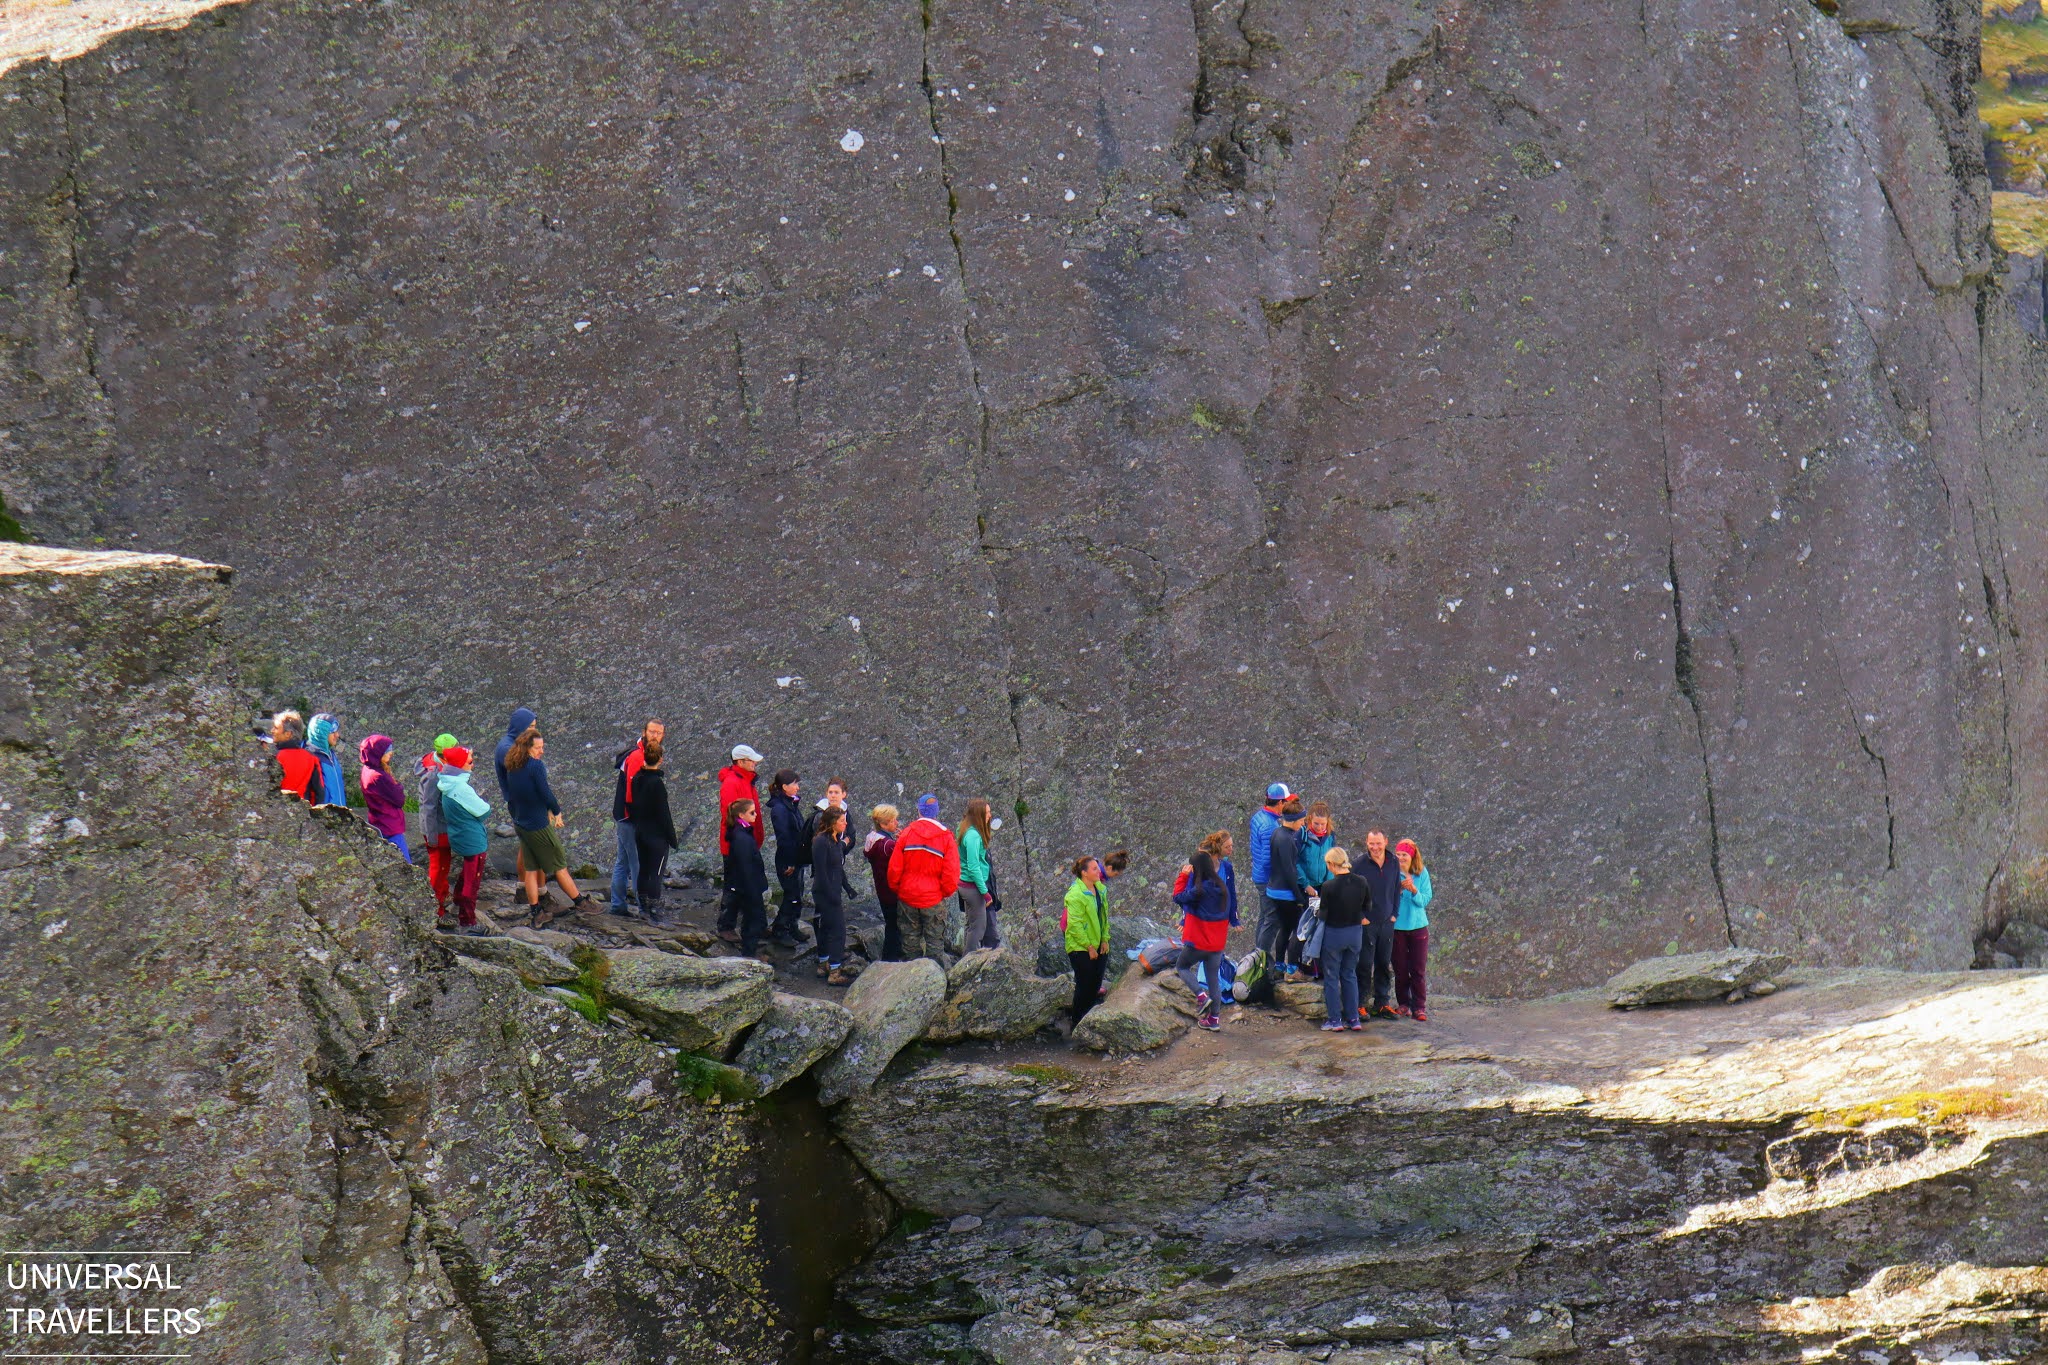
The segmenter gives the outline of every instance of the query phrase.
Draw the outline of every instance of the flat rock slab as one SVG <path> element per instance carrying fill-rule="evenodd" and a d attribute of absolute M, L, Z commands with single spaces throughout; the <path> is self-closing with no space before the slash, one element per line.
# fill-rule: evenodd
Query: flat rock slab
<path fill-rule="evenodd" d="M 1072 977 L 1039 975 L 1036 949 L 1008 945 L 967 954 L 947 972 L 947 996 L 925 1030 L 926 1041 L 949 1043 L 969 1040 L 1013 1040 L 1027 1038 L 1051 1022 L 1071 995 Z"/>
<path fill-rule="evenodd" d="M 814 999 L 775 991 L 768 1008 L 735 1058 L 734 1065 L 749 1076 L 761 1094 L 770 1093 L 797 1078 L 843 1043 L 853 1027 L 853 1013 L 835 1001 Z"/>
<path fill-rule="evenodd" d="M 567 956 L 548 946 L 507 935 L 481 937 L 436 932 L 436 940 L 461 955 L 509 969 L 530 984 L 545 985 L 573 981 L 579 976 L 579 969 Z"/>
<path fill-rule="evenodd" d="M 1176 973 L 1167 972 L 1151 978 L 1135 970 L 1126 974 L 1105 1000 L 1090 1010 L 1073 1030 L 1073 1043 L 1092 1051 L 1135 1052 L 1163 1047 L 1190 1026 L 1196 1015 L 1195 1003 Z"/>
<path fill-rule="evenodd" d="M 937 963 L 925 957 L 909 961 L 877 963 L 865 970 L 844 999 L 853 1021 L 849 1037 L 838 1052 L 817 1069 L 820 1102 L 830 1105 L 869 1089 L 899 1051 L 921 1035 L 946 997 L 946 976 Z"/>
<path fill-rule="evenodd" d="M 1621 1008 L 1717 999 L 1760 982 L 1784 971 L 1791 964 L 1786 956 L 1743 947 L 1726 950 L 1668 956 L 1640 961 L 1610 979 L 1604 988 L 1611 1006 Z"/>
<path fill-rule="evenodd" d="M 1321 1020 L 1327 1016 L 1323 986 L 1319 981 L 1289 984 L 1283 982 L 1275 986 L 1275 999 L 1279 1006 L 1305 1018 Z"/>
<path fill-rule="evenodd" d="M 686 1051 L 724 1052 L 740 1032 L 760 1021 L 771 1003 L 773 968 L 751 958 L 700 958 L 645 948 L 604 951 L 596 973 L 606 1003 L 646 1023 L 658 1037 Z"/>

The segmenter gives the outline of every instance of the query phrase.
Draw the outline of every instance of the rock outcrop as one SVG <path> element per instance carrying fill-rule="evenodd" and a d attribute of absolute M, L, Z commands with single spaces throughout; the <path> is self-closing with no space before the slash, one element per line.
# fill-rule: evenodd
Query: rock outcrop
<path fill-rule="evenodd" d="M 249 735 L 250 699 L 228 681 L 224 568 L 169 557 L 0 547 L 0 1166 L 7 1174 L 0 1230 L 7 1247 L 177 1251 L 181 1291 L 134 1307 L 192 1308 L 206 1325 L 197 1338 L 149 1344 L 212 1361 L 370 1359 L 406 1362 L 776 1360 L 809 1331 L 818 1285 L 793 1282 L 785 1246 L 803 1225 L 808 1269 L 821 1282 L 878 1236 L 887 1205 L 802 1111 L 701 1104 L 688 1095 L 673 1051 L 627 1030 L 593 1024 L 505 967 L 453 955 L 436 942 L 425 878 L 350 812 L 317 812 L 277 794 L 269 753 Z M 36 1351 L 137 1351 L 138 1338 L 42 1337 Z M 533 978 L 541 957 L 506 958 Z M 785 1148 L 804 1131 L 801 1162 Z"/>
<path fill-rule="evenodd" d="M 852 1012 L 836 1002 L 811 999 L 778 991 L 734 1060 L 734 1065 L 748 1074 L 760 1094 L 769 1094 L 796 1079 L 843 1044 L 853 1025 Z"/>
<path fill-rule="evenodd" d="M 839 1359 L 910 1362 L 966 1348 L 1014 1361 L 1339 1361 L 1381 1365 L 1555 1359 L 1586 1362 L 1919 1359 L 2025 1359 L 2048 1326 L 2047 1234 L 2036 1193 L 2048 1169 L 2048 973 L 1918 976 L 1866 972 L 1792 974 L 1781 993 L 1721 1009 L 1614 1013 L 1590 991 L 1530 1003 L 1433 1010 L 1430 1025 L 1376 1025 L 1363 1034 L 1227 1029 L 1228 1048 L 1191 1038 L 1156 1063 L 1064 1068 L 932 1058 L 899 1069 L 836 1112 L 837 1127 L 897 1200 L 928 1217 L 907 1221 L 840 1288 Z"/>
<path fill-rule="evenodd" d="M 1650 959 L 1632 965 L 1610 979 L 1603 988 L 1612 1007 L 1621 1008 L 1722 999 L 1764 983 L 1790 966 L 1786 956 L 1749 949 L 1730 949 L 1717 952 L 1676 955 Z"/>
<path fill-rule="evenodd" d="M 868 1089 L 901 1050 L 918 1039 L 945 999 L 946 977 L 939 965 L 927 957 L 906 961 L 873 963 L 846 992 L 845 1007 L 852 1017 L 851 1029 L 840 1049 L 816 1069 L 819 1101 L 831 1105 Z"/>
<path fill-rule="evenodd" d="M 773 990 L 773 968 L 752 958 L 704 958 L 645 948 L 603 951 L 589 950 L 583 955 L 594 960 L 593 976 L 604 1001 L 645 1022 L 657 1037 L 685 1051 L 724 1054 L 743 1031 L 757 1024 L 769 1007 Z"/>
<path fill-rule="evenodd" d="M 1039 976 L 1037 949 L 1008 943 L 999 949 L 978 950 L 962 957 L 946 973 L 946 997 L 923 1033 L 927 1042 L 950 1043 L 968 1040 L 1014 1040 L 1028 1037 L 1052 1022 L 1062 1007 L 1070 1003 L 1073 986 L 1072 977 Z"/>
<path fill-rule="evenodd" d="M 1089 1011 L 1073 1029 L 1073 1043 L 1091 1051 L 1138 1052 L 1160 1048 L 1191 1026 L 1197 1015 L 1194 999 L 1176 974 L 1170 972 L 1148 977 L 1141 969 L 1133 968 L 1114 986 L 1104 1000 Z"/>
<path fill-rule="evenodd" d="M 248 0 L 167 28 L 52 36 L 60 8 L 82 33 L 116 6 L 48 6 L 1 37 L 0 497 L 44 538 L 161 547 L 235 563 L 251 588 L 229 608 L 237 646 L 274 700 L 307 694 L 364 728 L 491 739 L 514 704 L 540 704 L 578 858 L 609 848 L 610 751 L 654 714 L 676 735 L 674 800 L 709 844 L 712 771 L 735 740 L 861 793 L 988 794 L 1008 820 L 995 852 L 1012 904 L 1053 904 L 1072 852 L 1132 843 L 1137 874 L 1160 880 L 1276 777 L 1331 800 L 1344 824 L 1418 835 L 1459 939 L 1444 976 L 1475 995 L 1591 986 L 1640 957 L 1743 943 L 1814 961 L 1947 968 L 1969 961 L 1988 882 L 2048 850 L 2048 758 L 2022 720 L 2048 709 L 2034 641 L 2048 637 L 2043 361 L 1997 289 L 1975 96 L 1978 14 L 1965 0 L 1573 7 L 1317 0 L 1028 10 L 1001 0 L 737 9 L 700 0 L 317 4 Z M 120 17 L 190 13 L 189 0 L 137 0 Z M 740 589 L 734 547 L 771 546 Z"/>

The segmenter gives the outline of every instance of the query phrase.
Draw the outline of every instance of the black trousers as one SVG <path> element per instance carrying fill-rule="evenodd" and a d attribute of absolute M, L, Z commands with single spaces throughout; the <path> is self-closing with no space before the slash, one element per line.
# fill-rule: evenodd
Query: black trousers
<path fill-rule="evenodd" d="M 794 871 L 785 873 L 778 866 L 777 875 L 783 898 L 775 919 L 773 933 L 793 937 L 800 920 L 800 911 L 803 899 L 806 868 L 799 866 Z"/>
<path fill-rule="evenodd" d="M 758 951 L 767 935 L 767 926 L 764 899 L 757 894 L 735 890 L 731 893 L 738 910 L 738 930 L 740 934 L 742 950 L 750 956 Z"/>
<path fill-rule="evenodd" d="M 1393 988 L 1393 954 L 1394 932 L 1392 922 L 1381 924 L 1364 925 L 1364 941 L 1361 948 L 1357 972 L 1358 994 L 1361 1009 L 1386 1005 L 1391 997 Z"/>
<path fill-rule="evenodd" d="M 902 961 L 903 946 L 898 903 L 892 898 L 882 902 L 881 908 L 884 922 L 884 938 L 881 955 L 884 961 Z"/>
<path fill-rule="evenodd" d="M 658 839 L 652 840 L 636 835 L 639 859 L 639 870 L 636 888 L 637 897 L 643 914 L 651 914 L 660 908 L 663 894 L 663 874 L 669 850 L 665 842 Z"/>
<path fill-rule="evenodd" d="M 1094 956 L 1085 951 L 1069 951 L 1067 955 L 1073 970 L 1075 981 L 1072 1014 L 1076 1024 L 1097 1002 L 1107 965 L 1107 949 L 1102 954 Z"/>

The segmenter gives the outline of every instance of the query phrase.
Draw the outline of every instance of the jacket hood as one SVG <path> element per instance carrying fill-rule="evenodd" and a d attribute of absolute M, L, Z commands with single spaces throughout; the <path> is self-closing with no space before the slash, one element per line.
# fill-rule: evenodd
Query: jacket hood
<path fill-rule="evenodd" d="M 719 775 L 721 779 L 729 777 L 735 778 L 751 786 L 756 785 L 759 779 L 759 774 L 747 771 L 736 764 L 728 765 L 720 771 Z"/>
<path fill-rule="evenodd" d="M 333 756 L 330 739 L 338 727 L 336 719 L 329 713 L 318 713 L 309 721 L 305 746 L 316 753 L 326 756 Z"/>
<path fill-rule="evenodd" d="M 506 731 L 506 737 L 515 741 L 524 730 L 536 722 L 538 716 L 532 709 L 522 706 L 512 712 Z"/>
<path fill-rule="evenodd" d="M 438 785 L 444 790 L 452 786 L 467 785 L 473 775 L 469 769 L 461 769 L 444 765 L 438 775 Z"/>
<path fill-rule="evenodd" d="M 393 747 L 393 741 L 386 735 L 372 735 L 365 738 L 359 745 L 359 757 L 363 766 L 370 769 L 381 771 L 384 759 Z"/>

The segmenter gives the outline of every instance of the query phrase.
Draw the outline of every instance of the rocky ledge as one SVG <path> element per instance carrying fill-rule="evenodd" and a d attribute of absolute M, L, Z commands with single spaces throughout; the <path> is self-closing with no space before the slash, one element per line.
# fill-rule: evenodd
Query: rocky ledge
<path fill-rule="evenodd" d="M 1296 1023 L 1191 1036 L 1142 1062 L 1006 1063 L 940 1057 L 904 1065 L 839 1112 L 839 1132 L 900 1203 L 918 1211 L 841 1288 L 835 1348 L 843 1358 L 932 1362 L 967 1349 L 1008 1365 L 1079 1360 L 1365 1364 L 1566 1358 L 1590 1362 L 2031 1359 L 2048 1309 L 2048 1222 L 2035 1191 L 2048 1177 L 2048 974 L 1789 973 L 1769 998 L 1616 1013 L 1596 991 L 1513 1005 L 1446 1008 L 1428 1026 L 1387 1025 L 1333 1038 Z"/>

